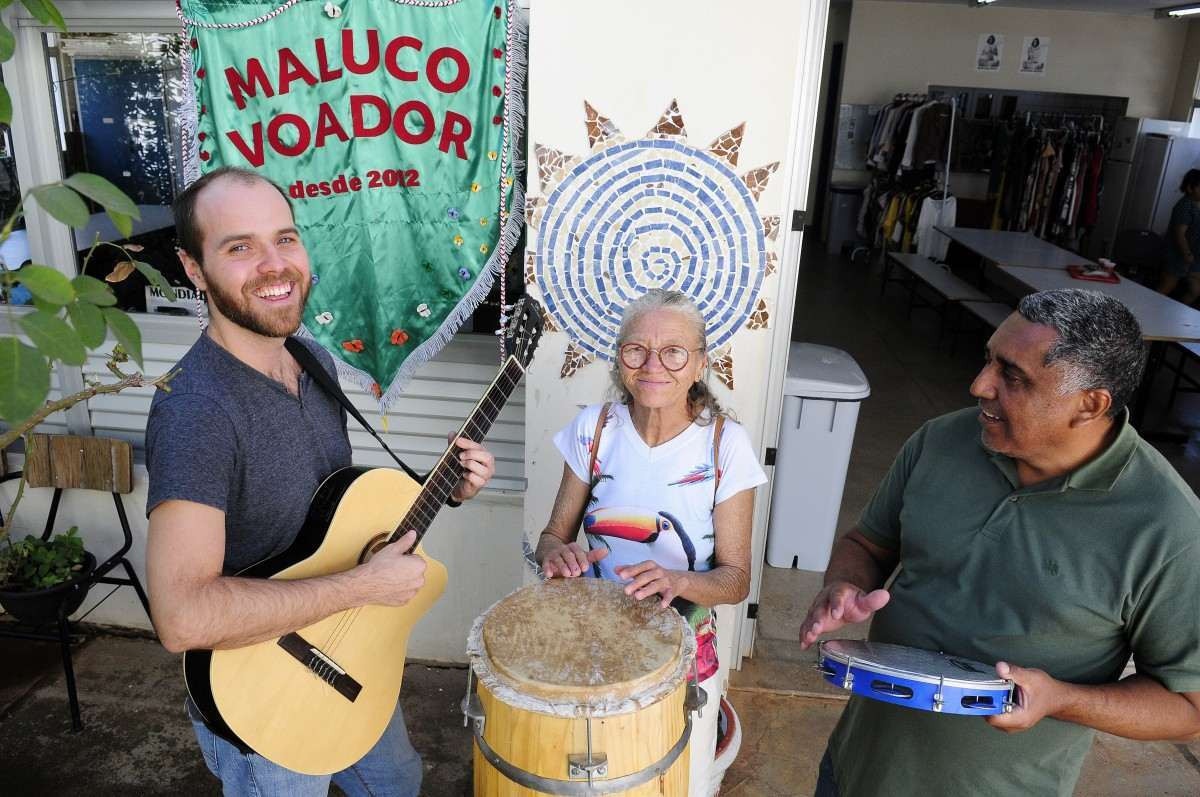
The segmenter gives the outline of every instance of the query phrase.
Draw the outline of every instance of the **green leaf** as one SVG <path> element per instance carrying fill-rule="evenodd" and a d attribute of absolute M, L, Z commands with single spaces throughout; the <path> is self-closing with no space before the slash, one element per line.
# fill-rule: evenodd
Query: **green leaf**
<path fill-rule="evenodd" d="M 105 211 L 123 238 L 129 238 L 132 234 L 132 217 L 123 213 L 109 209 Z"/>
<path fill-rule="evenodd" d="M 83 227 L 88 223 L 90 216 L 87 206 L 76 192 L 61 184 L 52 184 L 35 187 L 31 191 L 32 196 L 44 210 L 57 220 L 72 227 Z"/>
<path fill-rule="evenodd" d="M 75 291 L 70 280 L 60 272 L 50 267 L 42 265 L 31 264 L 22 268 L 17 272 L 17 276 L 20 281 L 34 296 L 47 302 L 61 306 L 69 303 L 75 299 Z"/>
<path fill-rule="evenodd" d="M 11 125 L 13 113 L 11 98 L 5 86 L 0 83 L 0 124 Z"/>
<path fill-rule="evenodd" d="M 38 310 L 53 315 L 57 314 L 62 309 L 62 305 L 44 301 L 36 297 L 34 297 L 32 301 L 33 306 Z"/>
<path fill-rule="evenodd" d="M 164 294 L 169 301 L 174 302 L 178 300 L 178 296 L 170 284 L 155 267 L 148 263 L 134 260 L 133 262 L 138 271 L 142 273 L 152 285 L 159 288 Z"/>
<path fill-rule="evenodd" d="M 37 350 L 21 342 L 14 337 L 0 337 L 0 415 L 10 426 L 14 426 L 35 412 L 46 399 L 50 388 L 50 370 L 47 361 Z"/>
<path fill-rule="evenodd" d="M 102 312 L 93 304 L 82 301 L 77 301 L 67 306 L 68 314 L 82 343 L 89 349 L 97 348 L 103 343 L 106 335 L 106 324 Z"/>
<path fill-rule="evenodd" d="M 20 317 L 18 323 L 42 354 L 53 360 L 60 360 L 67 365 L 81 366 L 86 362 L 87 352 L 77 333 L 63 320 L 56 316 L 38 311 Z"/>
<path fill-rule="evenodd" d="M 13 56 L 15 49 L 15 37 L 11 30 L 0 21 L 0 62 L 9 60 Z"/>
<path fill-rule="evenodd" d="M 113 332 L 117 340 L 139 367 L 143 367 L 140 331 L 132 319 L 122 311 L 109 307 L 102 311 L 108 326 Z"/>
<path fill-rule="evenodd" d="M 22 3 L 34 17 L 44 24 L 52 24 L 60 30 L 66 32 L 66 27 L 64 19 L 53 3 L 48 0 L 22 0 Z"/>
<path fill-rule="evenodd" d="M 117 304 L 117 299 L 109 287 L 103 282 L 93 277 L 85 275 L 81 275 L 74 278 L 71 282 L 80 300 L 101 307 L 109 307 Z"/>
<path fill-rule="evenodd" d="M 140 211 L 131 199 L 112 183 L 106 179 L 98 175 L 87 173 L 77 173 L 65 179 L 63 183 L 83 195 L 91 199 L 106 209 L 116 211 L 131 217 L 140 219 Z"/>

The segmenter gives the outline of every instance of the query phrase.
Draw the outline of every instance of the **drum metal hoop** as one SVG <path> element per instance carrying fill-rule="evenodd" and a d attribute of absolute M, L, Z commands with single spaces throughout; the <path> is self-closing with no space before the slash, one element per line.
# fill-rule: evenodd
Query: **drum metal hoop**
<path fill-rule="evenodd" d="M 589 782 L 545 778 L 519 768 L 502 758 L 485 740 L 482 733 L 482 722 L 476 723 L 472 730 L 475 741 L 483 757 L 510 780 L 519 785 L 543 793 L 573 797 L 586 797 L 619 793 L 636 787 L 664 774 L 679 757 L 688 744 L 692 727 L 691 717 L 685 711 L 685 725 L 679 739 L 662 758 L 639 771 L 615 778 L 599 781 L 592 781 L 589 772 Z M 591 764 L 600 763 L 598 754 Z"/>

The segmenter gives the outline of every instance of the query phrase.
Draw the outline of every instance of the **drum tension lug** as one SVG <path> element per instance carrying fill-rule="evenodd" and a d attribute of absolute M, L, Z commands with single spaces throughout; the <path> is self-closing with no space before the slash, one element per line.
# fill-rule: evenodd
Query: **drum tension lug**
<path fill-rule="evenodd" d="M 586 737 L 586 754 L 568 754 L 568 780 L 587 780 L 589 787 L 593 785 L 593 778 L 606 778 L 608 774 L 608 762 L 606 753 L 593 751 L 592 718 L 588 715 L 585 719 Z"/>
<path fill-rule="evenodd" d="M 485 720 L 485 715 L 482 703 L 473 687 L 473 670 L 468 665 L 468 684 L 467 691 L 460 705 L 461 710 L 464 716 L 464 727 L 472 723 L 475 736 L 482 736 L 484 732 Z"/>
<path fill-rule="evenodd" d="M 693 680 L 689 683 L 685 692 L 685 713 L 696 713 L 698 717 L 703 717 L 703 708 L 707 705 L 708 697 L 706 690 L 700 686 L 700 680 L 698 662 L 694 657 L 692 663 Z"/>
<path fill-rule="evenodd" d="M 572 780 L 590 780 L 594 778 L 606 778 L 608 773 L 608 765 L 606 753 L 593 753 L 590 762 L 587 754 L 574 754 L 568 755 L 568 778 Z"/>

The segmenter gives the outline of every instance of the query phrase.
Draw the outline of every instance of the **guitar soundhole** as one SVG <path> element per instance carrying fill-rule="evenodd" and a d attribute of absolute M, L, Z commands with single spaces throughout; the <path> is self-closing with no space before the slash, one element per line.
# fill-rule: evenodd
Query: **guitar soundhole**
<path fill-rule="evenodd" d="M 381 533 L 370 540 L 364 548 L 359 560 L 360 564 L 367 562 L 375 554 L 388 544 L 389 534 L 385 533 Z"/>

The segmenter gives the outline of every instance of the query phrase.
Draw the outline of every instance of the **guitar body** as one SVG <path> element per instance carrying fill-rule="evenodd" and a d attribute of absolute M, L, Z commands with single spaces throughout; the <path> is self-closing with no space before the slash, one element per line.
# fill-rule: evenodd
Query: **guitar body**
<path fill-rule="evenodd" d="M 300 641 L 316 649 L 324 658 L 309 656 L 307 648 L 285 647 L 275 639 L 236 649 L 185 653 L 185 679 L 189 694 L 214 731 L 288 769 L 307 774 L 331 774 L 354 764 L 376 744 L 393 716 L 400 691 L 408 641 L 412 629 L 444 591 L 447 580 L 446 567 L 422 553 L 420 546 L 414 552 L 426 559 L 425 584 L 419 593 L 403 607 L 367 606 L 338 613 L 295 632 Z M 302 579 L 347 571 L 363 560 L 364 552 L 398 528 L 423 487 L 399 469 L 349 467 L 333 473 L 317 490 L 301 533 L 286 552 L 242 571 L 239 575 L 277 579 Z"/>

